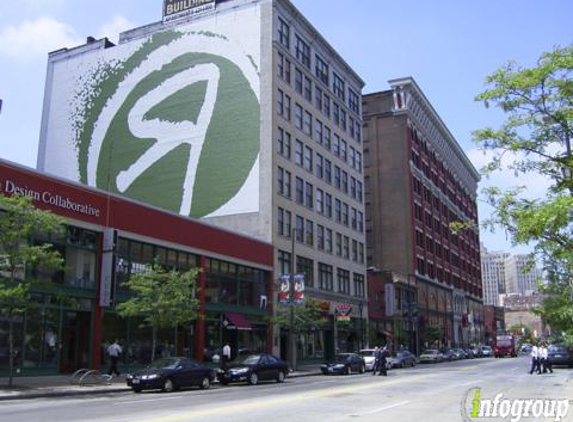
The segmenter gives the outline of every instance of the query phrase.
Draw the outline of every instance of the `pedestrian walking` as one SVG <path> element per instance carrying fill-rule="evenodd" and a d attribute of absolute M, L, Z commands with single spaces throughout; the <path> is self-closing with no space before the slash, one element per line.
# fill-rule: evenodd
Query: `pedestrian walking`
<path fill-rule="evenodd" d="M 387 359 L 390 355 L 390 353 L 387 348 L 387 346 L 384 346 L 382 350 L 380 352 L 381 356 L 380 363 L 380 371 L 379 375 L 387 376 Z"/>
<path fill-rule="evenodd" d="M 108 346 L 107 351 L 110 358 L 110 366 L 108 371 L 108 375 L 112 375 L 114 372 L 117 376 L 121 376 L 117 366 L 118 360 L 122 353 L 122 348 L 120 345 L 118 340 L 116 339 L 114 343 Z"/>
<path fill-rule="evenodd" d="M 539 374 L 541 373 L 540 364 L 540 352 L 539 348 L 537 344 L 534 344 L 531 350 L 530 357 L 531 355 L 531 368 L 529 374 L 533 374 L 533 372 L 537 372 Z"/>
<path fill-rule="evenodd" d="M 542 370 L 543 374 L 548 372 L 553 373 L 552 366 L 549 361 L 548 358 L 548 345 L 547 343 L 543 343 L 541 347 L 541 364 L 543 369 Z"/>
<path fill-rule="evenodd" d="M 381 350 L 378 346 L 376 346 L 374 352 L 374 358 L 373 371 L 372 375 L 374 376 L 379 369 L 380 363 L 382 357 Z"/>
<path fill-rule="evenodd" d="M 228 342 L 226 342 L 222 350 L 222 369 L 226 371 L 228 368 L 229 363 L 231 359 L 231 352 L 232 354 L 231 348 Z"/>

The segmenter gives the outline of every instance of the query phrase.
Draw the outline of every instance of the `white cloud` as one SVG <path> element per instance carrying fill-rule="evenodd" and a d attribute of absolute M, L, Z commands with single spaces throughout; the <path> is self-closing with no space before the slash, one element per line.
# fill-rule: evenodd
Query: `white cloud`
<path fill-rule="evenodd" d="M 82 44 L 83 40 L 78 36 L 73 28 L 66 24 L 49 17 L 41 17 L 35 20 L 28 20 L 16 26 L 11 25 L 0 32 L 0 55 L 5 55 L 16 59 L 25 60 L 29 60 L 46 59 L 49 52 L 66 47 L 73 47 Z"/>
<path fill-rule="evenodd" d="M 99 30 L 97 34 L 96 38 L 108 37 L 112 42 L 117 43 L 120 33 L 126 30 L 132 29 L 138 26 L 124 17 L 120 15 L 115 15 L 113 19 L 109 22 L 103 25 Z"/>

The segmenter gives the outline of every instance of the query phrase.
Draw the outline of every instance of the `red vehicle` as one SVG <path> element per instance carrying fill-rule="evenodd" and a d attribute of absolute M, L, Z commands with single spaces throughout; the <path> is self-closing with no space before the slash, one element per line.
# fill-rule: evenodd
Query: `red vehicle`
<path fill-rule="evenodd" d="M 497 335 L 495 344 L 494 349 L 494 353 L 496 358 L 505 357 L 503 356 L 517 357 L 517 353 L 516 340 L 515 336 L 508 334 L 502 335 Z"/>

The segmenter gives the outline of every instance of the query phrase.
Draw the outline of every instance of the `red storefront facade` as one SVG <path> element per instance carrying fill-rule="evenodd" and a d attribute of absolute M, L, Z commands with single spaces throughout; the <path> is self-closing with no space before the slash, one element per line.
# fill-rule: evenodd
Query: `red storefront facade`
<path fill-rule="evenodd" d="M 99 369 L 105 357 L 104 346 L 116 337 L 135 338 L 128 342 L 134 361 L 143 360 L 149 346 L 134 322 L 125 325 L 101 296 L 102 280 L 103 233 L 110 230 L 117 232 L 117 241 L 114 294 L 118 302 L 127 296 L 120 283 L 147 261 L 158 256 L 168 264 L 184 268 L 195 266 L 202 268 L 198 281 L 201 317 L 188 332 L 166 333 L 164 353 L 189 355 L 200 361 L 217 351 L 223 341 L 231 341 L 237 350 L 272 350 L 272 335 L 266 319 L 272 312 L 273 284 L 272 277 L 273 249 L 271 244 L 225 230 L 104 192 L 48 176 L 12 163 L 0 161 L 0 194 L 9 195 L 16 193 L 32 197 L 36 206 L 65 217 L 69 235 L 60 246 L 66 261 L 66 271 L 56 278 L 66 293 L 81 300 L 82 316 L 73 316 L 75 311 L 55 307 L 46 310 L 37 318 L 24 319 L 20 338 L 21 364 L 24 375 L 39 369 L 50 371 L 67 372 L 84 366 Z M 39 326 L 28 333 L 28 327 L 35 327 L 35 320 L 43 320 L 49 311 L 58 322 Z M 235 327 L 232 322 L 238 316 L 244 323 Z M 5 369 L 0 357 L 0 370 Z M 63 321 L 68 315 L 71 322 Z M 87 341 L 90 346 L 81 346 Z"/>

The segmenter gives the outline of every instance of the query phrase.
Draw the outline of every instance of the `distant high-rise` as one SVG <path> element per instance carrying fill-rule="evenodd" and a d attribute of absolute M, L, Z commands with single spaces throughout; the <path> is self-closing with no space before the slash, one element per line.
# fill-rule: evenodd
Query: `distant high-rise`
<path fill-rule="evenodd" d="M 517 255 L 511 255 L 506 258 L 505 263 L 505 278 L 506 294 L 516 294 L 524 296 L 530 296 L 537 293 L 539 291 L 538 284 L 543 278 L 543 274 L 541 270 L 537 268 L 535 260 L 530 255 L 522 254 Z"/>
<path fill-rule="evenodd" d="M 497 251 L 493 252 L 490 252 L 481 244 L 481 261 L 482 277 L 484 293 L 484 304 L 489 305 L 500 306 L 499 294 L 506 294 L 506 281 L 505 264 L 506 260 L 510 255 L 509 253 Z"/>

